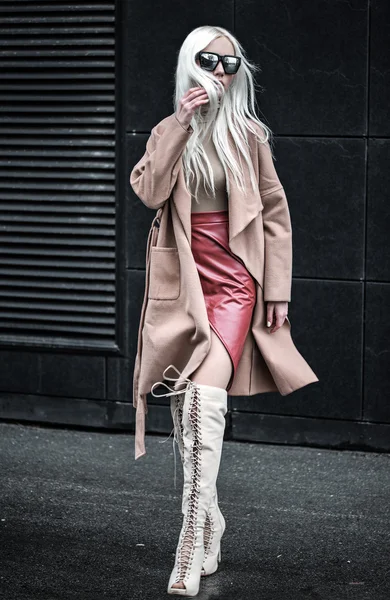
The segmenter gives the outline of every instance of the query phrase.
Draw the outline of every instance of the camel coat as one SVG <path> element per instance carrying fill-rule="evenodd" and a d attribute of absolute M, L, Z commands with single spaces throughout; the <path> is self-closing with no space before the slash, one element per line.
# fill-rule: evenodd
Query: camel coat
<path fill-rule="evenodd" d="M 199 275 L 191 250 L 191 197 L 186 188 L 181 157 L 187 142 L 193 132 L 192 128 L 185 129 L 173 114 L 160 121 L 152 130 L 144 154 L 130 174 L 130 183 L 135 193 L 146 206 L 158 211 L 151 225 L 147 241 L 145 290 L 138 333 L 138 341 L 133 380 L 133 405 L 136 409 L 135 459 L 145 455 L 145 415 L 148 411 L 146 397 L 153 383 L 163 380 L 163 370 L 172 363 L 181 373 L 182 378 L 190 377 L 207 355 L 211 344 L 210 327 Z M 252 321 L 233 383 L 229 395 L 245 396 L 274 391 L 286 395 L 319 379 L 292 342 L 290 321 L 286 319 L 283 325 L 271 335 L 266 325 L 266 301 L 291 301 L 292 261 L 292 233 L 288 203 L 274 166 L 269 144 L 259 143 L 249 131 L 250 150 L 259 186 L 253 193 L 247 166 L 244 172 L 249 192 L 246 198 L 241 194 L 229 172 L 230 191 L 228 200 L 229 220 L 229 247 L 241 259 L 255 280 L 257 295 Z M 233 139 L 229 134 L 232 150 L 237 154 Z M 169 376 L 177 376 L 171 369 Z"/>

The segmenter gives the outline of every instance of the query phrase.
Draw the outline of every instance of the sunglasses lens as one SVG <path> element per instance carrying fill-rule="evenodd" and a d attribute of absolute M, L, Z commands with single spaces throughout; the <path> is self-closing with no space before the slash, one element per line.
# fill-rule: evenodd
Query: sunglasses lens
<path fill-rule="evenodd" d="M 224 64 L 226 73 L 229 74 L 234 74 L 237 72 L 240 65 L 240 61 L 238 58 L 231 56 L 226 56 L 224 59 Z"/>
<path fill-rule="evenodd" d="M 216 66 L 218 61 L 218 57 L 214 54 L 204 52 L 200 54 L 200 63 L 201 67 L 207 70 L 214 70 Z"/>

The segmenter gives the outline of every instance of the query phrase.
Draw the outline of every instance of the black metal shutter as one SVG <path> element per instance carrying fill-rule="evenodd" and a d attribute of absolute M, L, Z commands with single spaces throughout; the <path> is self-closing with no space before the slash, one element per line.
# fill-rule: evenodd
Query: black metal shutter
<path fill-rule="evenodd" d="M 65 346 L 95 348 L 115 346 L 115 1 L 43 1 L 9 0 L 0 2 L 0 338 L 0 342 L 13 345 Z"/>

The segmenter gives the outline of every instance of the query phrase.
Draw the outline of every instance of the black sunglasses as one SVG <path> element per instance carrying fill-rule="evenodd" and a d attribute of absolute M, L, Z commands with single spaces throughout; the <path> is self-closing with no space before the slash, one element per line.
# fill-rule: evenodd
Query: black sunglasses
<path fill-rule="evenodd" d="M 195 60 L 199 60 L 201 68 L 210 71 L 214 71 L 220 61 L 222 62 L 223 67 L 225 74 L 233 74 L 237 73 L 241 63 L 241 58 L 236 56 L 226 55 L 222 56 L 216 53 L 203 51 L 199 51 L 195 56 Z"/>

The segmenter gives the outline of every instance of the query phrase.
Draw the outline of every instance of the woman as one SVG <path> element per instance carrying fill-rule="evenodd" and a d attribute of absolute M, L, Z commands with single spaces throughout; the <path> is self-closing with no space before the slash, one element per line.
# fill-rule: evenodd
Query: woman
<path fill-rule="evenodd" d="M 292 260 L 291 225 L 286 197 L 273 165 L 270 143 L 271 131 L 255 116 L 253 73 L 258 68 L 249 62 L 239 42 L 225 28 L 204 26 L 193 30 L 186 38 L 179 52 L 176 77 L 175 112 L 153 128 L 144 155 L 131 171 L 130 182 L 135 192 L 146 206 L 158 210 L 148 237 L 145 294 L 140 323 L 134 378 L 134 405 L 137 409 L 136 428 L 136 458 L 146 453 L 143 445 L 147 393 L 161 384 L 170 390 L 162 396 L 170 396 L 175 437 L 180 449 L 184 478 L 182 502 L 183 521 L 167 591 L 171 594 L 193 596 L 198 594 L 201 576 L 215 572 L 221 557 L 221 538 L 225 529 L 225 520 L 218 506 L 216 485 L 223 442 L 228 391 L 233 395 L 247 395 L 276 390 L 285 395 L 318 379 L 292 342 L 287 314 L 290 297 Z M 153 378 L 159 373 L 166 380 L 175 382 L 173 388 Z M 175 369 L 178 377 L 168 377 L 169 368 Z"/>

